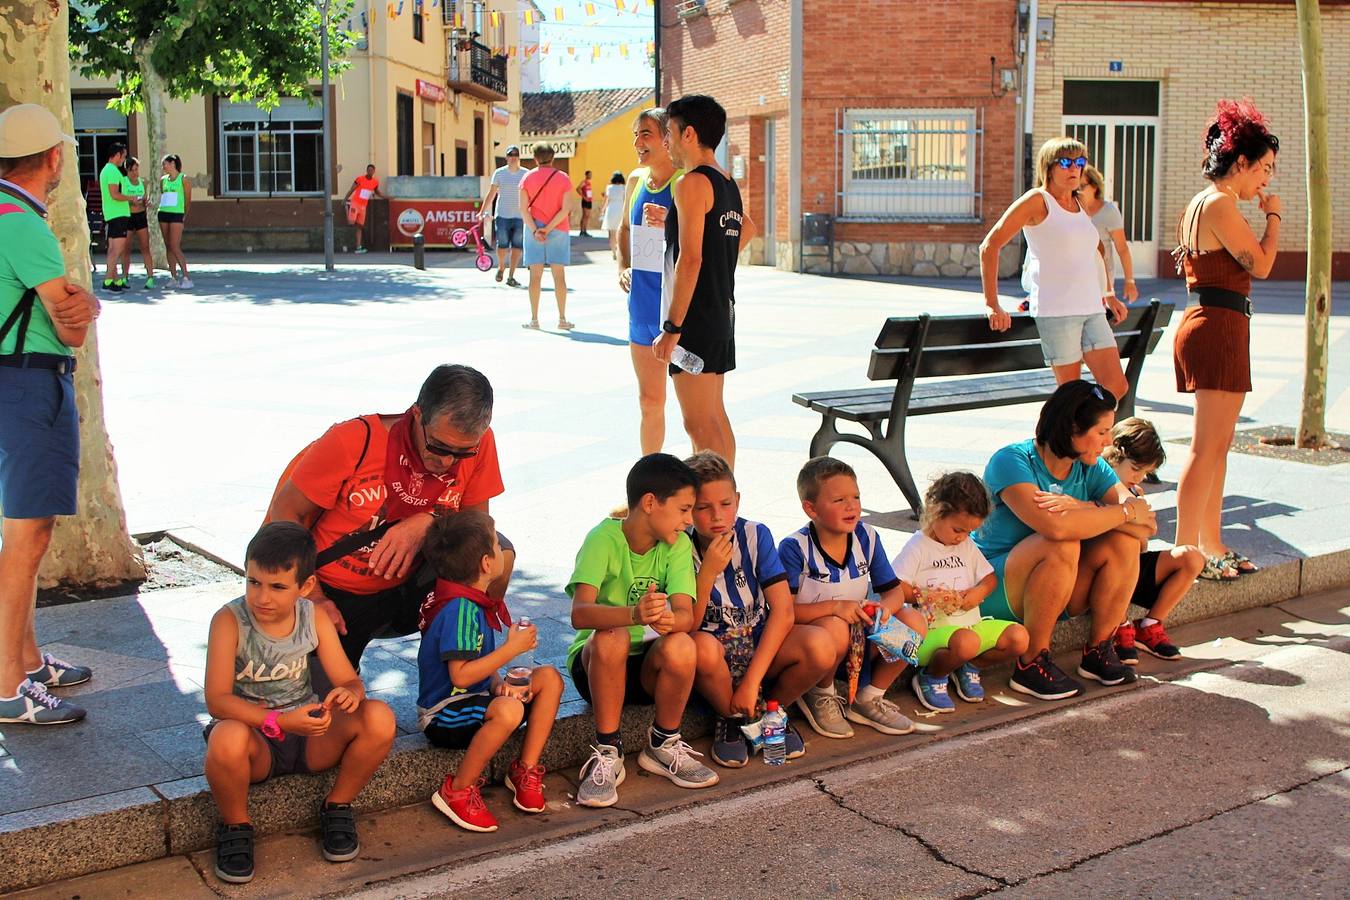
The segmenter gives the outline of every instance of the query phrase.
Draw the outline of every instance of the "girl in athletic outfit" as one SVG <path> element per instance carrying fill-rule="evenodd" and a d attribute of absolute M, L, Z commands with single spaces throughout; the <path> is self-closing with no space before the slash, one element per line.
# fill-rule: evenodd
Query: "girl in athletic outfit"
<path fill-rule="evenodd" d="M 165 245 L 171 281 L 176 281 L 178 287 L 190 289 L 194 286 L 188 273 L 186 260 L 181 248 L 181 240 L 185 219 L 191 200 L 191 185 L 182 174 L 180 157 L 171 153 L 162 159 L 161 194 L 158 218 Z"/>
<path fill-rule="evenodd" d="M 628 293 L 630 355 L 638 383 L 641 417 L 640 438 L 643 455 L 660 451 L 665 441 L 666 365 L 652 355 L 651 346 L 660 337 L 663 314 L 663 276 L 661 272 L 632 269 L 632 258 L 634 226 L 663 227 L 667 213 L 673 205 L 672 186 L 682 171 L 675 166 L 664 143 L 665 114 L 662 108 L 651 108 L 639 114 L 633 127 L 639 166 L 629 176 L 622 208 L 626 212 L 620 224 L 617 241 L 620 287 Z"/>
<path fill-rule="evenodd" d="M 145 183 L 141 180 L 138 159 L 129 156 L 126 163 L 126 175 L 123 180 L 122 193 L 132 198 L 128 240 L 124 247 L 122 262 L 123 278 L 129 278 L 129 271 L 132 239 L 137 241 L 139 250 L 146 269 L 146 278 L 143 289 L 149 290 L 155 288 L 153 258 L 150 249 L 146 208 L 146 194 Z"/>

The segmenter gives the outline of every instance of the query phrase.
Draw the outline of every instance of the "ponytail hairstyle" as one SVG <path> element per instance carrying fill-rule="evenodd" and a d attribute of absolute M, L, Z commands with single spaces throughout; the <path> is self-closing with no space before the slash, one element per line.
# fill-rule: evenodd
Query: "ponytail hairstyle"
<path fill-rule="evenodd" d="M 174 165 L 176 172 L 181 174 L 182 170 L 182 165 L 181 158 L 175 154 L 166 154 L 162 159 L 162 163 L 171 163 Z"/>
<path fill-rule="evenodd" d="M 1238 101 L 1224 98 L 1218 102 L 1215 113 L 1207 128 L 1204 141 L 1205 153 L 1202 169 L 1205 178 L 1212 181 L 1225 177 L 1240 158 L 1250 165 L 1256 163 L 1270 151 L 1278 153 L 1280 140 L 1267 129 L 1266 120 L 1249 98 Z"/>

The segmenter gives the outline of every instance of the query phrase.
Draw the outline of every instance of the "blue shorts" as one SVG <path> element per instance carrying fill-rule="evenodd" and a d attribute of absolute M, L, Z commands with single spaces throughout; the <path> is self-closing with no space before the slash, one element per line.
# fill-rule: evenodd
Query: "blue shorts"
<path fill-rule="evenodd" d="M 994 590 L 979 606 L 981 617 L 1020 623 L 1024 623 L 1024 619 L 1012 610 L 1005 590 L 1005 568 L 1009 553 L 986 557 L 997 577 L 997 584 Z M 1061 612 L 1059 620 L 1067 620 L 1071 618 L 1066 612 Z"/>
<path fill-rule="evenodd" d="M 628 300 L 629 328 L 629 343 L 651 347 L 661 335 L 661 274 L 643 271 L 633 271 Z"/>
<path fill-rule="evenodd" d="M 80 443 L 72 374 L 60 374 L 53 370 L 0 367 L 0 516 L 11 519 L 35 519 L 76 514 Z"/>
<path fill-rule="evenodd" d="M 1117 347 L 1115 335 L 1104 311 L 1093 315 L 1043 316 L 1035 319 L 1042 346 L 1043 356 L 1047 366 L 1071 365 L 1082 360 L 1085 352 Z"/>
<path fill-rule="evenodd" d="M 494 234 L 498 249 L 522 249 L 522 243 L 524 228 L 523 218 L 499 218 L 495 220 Z"/>
<path fill-rule="evenodd" d="M 570 261 L 570 232 L 559 228 L 548 234 L 544 242 L 537 241 L 533 233 L 523 236 L 523 262 L 526 267 L 537 265 L 568 265 Z M 541 228 L 548 223 L 538 222 L 537 226 Z"/>

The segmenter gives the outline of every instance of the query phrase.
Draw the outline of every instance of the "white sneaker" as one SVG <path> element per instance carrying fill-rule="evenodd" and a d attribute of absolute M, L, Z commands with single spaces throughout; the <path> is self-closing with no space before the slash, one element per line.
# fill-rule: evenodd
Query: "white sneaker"
<path fill-rule="evenodd" d="M 190 278 L 184 277 L 178 281 L 178 286 L 183 289 L 191 289 L 196 287 Z"/>
<path fill-rule="evenodd" d="M 580 772 L 576 801 L 579 805 L 597 808 L 613 806 L 618 800 L 617 786 L 623 783 L 626 775 L 623 758 L 616 747 L 604 744 L 593 745 L 593 754 L 583 765 Z"/>
<path fill-rule="evenodd" d="M 848 720 L 855 723 L 867 725 L 885 734 L 898 735 L 908 734 L 914 730 L 914 724 L 910 719 L 903 715 L 895 704 L 881 696 L 869 701 L 857 699 L 847 708 L 846 715 Z"/>

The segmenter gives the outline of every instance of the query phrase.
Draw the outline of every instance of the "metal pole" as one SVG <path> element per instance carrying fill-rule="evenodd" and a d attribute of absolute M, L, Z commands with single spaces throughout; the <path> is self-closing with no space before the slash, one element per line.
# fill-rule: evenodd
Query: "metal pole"
<path fill-rule="evenodd" d="M 333 192 L 332 187 L 331 108 L 329 96 L 330 90 L 329 63 L 329 0 L 321 0 L 321 81 L 322 126 L 323 132 L 321 140 L 322 152 L 322 179 L 324 200 L 323 209 L 323 236 L 325 260 L 325 270 L 334 272 L 334 228 L 332 204 Z"/>

